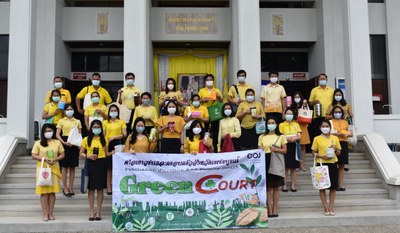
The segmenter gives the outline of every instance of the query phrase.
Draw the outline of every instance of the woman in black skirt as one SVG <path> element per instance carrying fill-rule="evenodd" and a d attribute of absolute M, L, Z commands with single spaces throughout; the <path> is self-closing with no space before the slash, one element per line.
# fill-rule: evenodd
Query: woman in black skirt
<path fill-rule="evenodd" d="M 80 156 L 87 159 L 88 165 L 89 180 L 88 187 L 88 195 L 90 212 L 89 217 L 89 221 L 94 221 L 92 220 L 101 221 L 101 214 L 103 199 L 103 191 L 107 186 L 107 164 L 106 157 L 112 155 L 108 151 L 106 140 L 103 134 L 102 123 L 98 120 L 93 120 L 90 126 L 90 130 L 87 137 L 83 138 L 82 145 L 80 151 Z M 94 194 L 97 190 L 97 208 L 94 212 Z"/>
<path fill-rule="evenodd" d="M 276 152 L 284 155 L 287 151 L 287 141 L 285 136 L 282 136 L 277 126 L 277 120 L 272 117 L 269 117 L 266 122 L 267 126 L 266 133 L 260 136 L 258 140 L 258 144 L 259 148 L 265 151 L 266 161 L 265 159 L 266 164 L 267 194 L 268 217 L 279 217 L 277 209 L 280 195 L 279 194 L 279 187 L 284 185 L 284 174 L 281 174 L 281 176 L 274 174 L 269 174 L 270 168 L 279 166 L 283 169 L 285 165 L 283 164 L 271 164 L 271 160 L 272 152 Z M 273 156 L 278 156 L 274 154 Z"/>
<path fill-rule="evenodd" d="M 64 110 L 65 108 L 65 117 L 59 120 L 57 126 L 56 136 L 58 140 L 62 143 L 65 151 L 65 157 L 60 162 L 62 173 L 63 194 L 68 197 L 75 195 L 73 190 L 73 186 L 75 175 L 75 167 L 79 167 L 79 148 L 67 142 L 69 136 L 72 129 L 76 127 L 81 135 L 81 128 L 82 128 L 80 120 L 73 118 L 74 110 L 71 104 L 66 104 Z M 69 177 L 69 181 L 67 185 L 67 176 Z M 69 175 L 67 174 L 69 169 Z"/>

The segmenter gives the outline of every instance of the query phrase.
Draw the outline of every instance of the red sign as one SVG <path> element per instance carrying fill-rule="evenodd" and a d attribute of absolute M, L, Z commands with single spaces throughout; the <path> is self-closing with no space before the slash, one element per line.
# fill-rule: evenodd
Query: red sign
<path fill-rule="evenodd" d="M 306 80 L 306 73 L 293 73 L 293 79 L 296 80 Z"/>
<path fill-rule="evenodd" d="M 73 73 L 73 80 L 86 80 L 87 78 L 87 74 L 85 73 Z"/>

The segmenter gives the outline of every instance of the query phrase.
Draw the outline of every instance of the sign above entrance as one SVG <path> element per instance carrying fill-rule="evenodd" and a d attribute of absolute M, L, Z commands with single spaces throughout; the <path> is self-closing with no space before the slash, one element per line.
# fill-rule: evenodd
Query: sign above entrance
<path fill-rule="evenodd" d="M 166 34 L 217 34 L 218 30 L 217 24 L 218 22 L 218 14 L 214 13 L 167 13 L 165 18 L 166 22 Z"/>
<path fill-rule="evenodd" d="M 81 72 L 79 73 L 73 73 L 73 78 L 71 79 L 76 80 L 86 80 L 87 78 L 87 73 Z"/>

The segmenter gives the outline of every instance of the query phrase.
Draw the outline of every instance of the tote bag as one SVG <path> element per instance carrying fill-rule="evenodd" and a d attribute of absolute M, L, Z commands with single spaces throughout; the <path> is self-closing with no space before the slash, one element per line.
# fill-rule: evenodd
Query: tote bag
<path fill-rule="evenodd" d="M 39 168 L 37 184 L 39 186 L 51 186 L 52 184 L 52 176 L 51 167 L 46 162 L 47 166 L 48 167 L 44 167 L 44 157 L 42 157 L 41 163 L 41 167 Z"/>
<path fill-rule="evenodd" d="M 303 109 L 303 108 L 298 109 L 298 113 L 297 122 L 301 124 L 311 124 L 313 115 L 313 111 L 309 109 L 308 103 L 307 105 L 307 109 Z"/>
<path fill-rule="evenodd" d="M 217 121 L 223 118 L 222 113 L 222 108 L 224 104 L 225 103 L 219 102 L 216 104 L 212 105 L 208 107 L 209 117 L 209 118 L 211 122 Z M 214 100 L 213 104 L 215 102 Z"/>
<path fill-rule="evenodd" d="M 81 185 L 80 190 L 81 188 L 81 193 L 85 194 L 87 191 L 89 178 L 88 174 L 89 176 L 88 170 L 87 159 L 85 159 L 85 163 L 84 167 L 81 171 Z"/>
<path fill-rule="evenodd" d="M 315 189 L 320 190 L 330 188 L 331 184 L 330 178 L 329 175 L 329 170 L 328 166 L 323 166 L 321 162 L 320 161 L 320 166 L 316 166 L 316 156 L 314 156 L 313 168 L 312 166 L 310 169 L 311 173 L 311 177 L 314 190 Z"/>
<path fill-rule="evenodd" d="M 264 119 L 264 117 L 262 118 L 258 121 L 257 120 L 255 128 L 256 130 L 256 134 L 261 135 L 259 134 L 264 134 L 266 131 L 266 123 Z"/>
<path fill-rule="evenodd" d="M 285 162 L 284 155 L 280 153 L 276 152 L 272 152 L 270 156 L 271 156 L 271 160 L 270 165 L 268 169 L 268 174 L 277 175 L 275 176 L 285 177 Z M 276 144 L 280 138 L 282 136 L 279 136 L 273 145 L 274 146 L 276 146 Z"/>
<path fill-rule="evenodd" d="M 80 134 L 77 126 L 74 126 L 70 131 L 67 141 L 69 143 L 75 146 L 80 147 L 81 145 L 82 139 L 82 135 Z"/>
<path fill-rule="evenodd" d="M 118 95 L 116 102 L 114 102 L 108 105 L 108 108 L 112 105 L 114 104 L 115 105 L 119 108 L 119 118 L 123 120 L 124 120 L 125 123 L 129 123 L 130 118 L 132 111 L 124 105 L 119 103 L 120 97 L 120 95 Z"/>
<path fill-rule="evenodd" d="M 221 148 L 221 152 L 233 152 L 235 151 L 234 147 L 233 142 L 229 134 L 227 134 L 224 138 L 223 144 L 222 144 Z"/>

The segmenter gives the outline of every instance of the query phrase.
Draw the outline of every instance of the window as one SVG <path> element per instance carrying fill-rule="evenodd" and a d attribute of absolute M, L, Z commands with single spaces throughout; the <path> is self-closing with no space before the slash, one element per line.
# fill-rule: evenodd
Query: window
<path fill-rule="evenodd" d="M 384 3 L 384 0 L 368 0 L 368 3 Z"/>
<path fill-rule="evenodd" d="M 308 52 L 261 52 L 261 64 L 262 72 L 276 71 L 283 72 L 308 72 Z"/>
<path fill-rule="evenodd" d="M 71 71 L 73 72 L 123 72 L 123 53 L 109 52 L 72 52 Z"/>
<path fill-rule="evenodd" d="M 9 36 L 7 35 L 0 35 L 0 100 L 1 98 L 0 105 L 0 118 L 2 117 L 6 117 L 7 115 L 7 95 L 8 73 L 8 65 L 9 43 Z"/>

